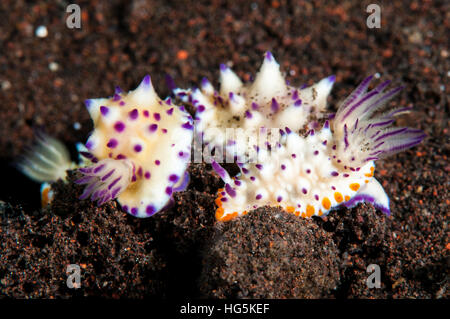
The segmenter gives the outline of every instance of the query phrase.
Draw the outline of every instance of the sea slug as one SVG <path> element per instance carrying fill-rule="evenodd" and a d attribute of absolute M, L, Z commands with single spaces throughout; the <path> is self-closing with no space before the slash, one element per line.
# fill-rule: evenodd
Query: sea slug
<path fill-rule="evenodd" d="M 167 206 L 174 192 L 185 189 L 190 178 L 186 171 L 190 158 L 193 133 L 193 120 L 183 107 L 174 105 L 169 97 L 164 101 L 158 97 L 151 82 L 150 76 L 147 75 L 136 89 L 126 94 L 120 88 L 116 88 L 115 93 L 111 98 L 90 99 L 85 102 L 94 126 L 94 130 L 85 144 L 88 151 L 81 154 L 91 161 L 92 165 L 80 168 L 79 172 L 83 175 L 76 183 L 87 184 L 79 199 L 85 199 L 89 197 L 99 205 L 116 198 L 125 211 L 137 217 L 149 217 Z"/>
<path fill-rule="evenodd" d="M 196 132 L 202 135 L 203 142 L 212 148 L 219 148 L 224 149 L 228 155 L 237 156 L 238 160 L 253 159 L 256 154 L 254 144 L 248 140 L 266 133 L 269 138 L 264 140 L 273 146 L 271 142 L 278 143 L 278 137 L 270 134 L 278 135 L 279 129 L 287 127 L 296 132 L 314 119 L 320 119 L 326 115 L 326 101 L 335 80 L 335 76 L 330 76 L 309 87 L 296 88 L 287 84 L 280 71 L 280 67 L 270 52 L 267 52 L 260 70 L 253 82 L 244 84 L 234 72 L 223 63 L 220 67 L 220 91 L 215 90 L 213 86 L 205 77 L 202 81 L 200 88 L 186 90 L 177 88 L 173 92 L 185 102 L 189 102 L 196 107 L 196 115 L 195 120 Z M 233 129 L 229 131 L 236 134 L 226 134 L 226 129 Z"/>
<path fill-rule="evenodd" d="M 382 186 L 374 177 L 375 161 L 414 146 L 421 142 L 426 135 L 419 129 L 391 127 L 395 116 L 410 111 L 409 107 L 402 107 L 379 114 L 379 110 L 400 91 L 401 87 L 385 91 L 390 81 L 383 82 L 372 90 L 368 91 L 372 76 L 366 78 L 348 98 L 341 103 L 335 116 L 323 121 L 322 128 L 312 124 L 311 119 L 325 117 L 326 98 L 331 88 L 334 77 L 327 78 L 312 87 L 310 91 L 298 90 L 287 84 L 271 54 L 267 53 L 261 70 L 253 83 L 245 85 L 227 68 L 221 67 L 221 93 L 216 92 L 208 82 L 203 81 L 201 90 L 175 90 L 179 96 L 187 96 L 197 110 L 196 116 L 198 129 L 214 147 L 221 147 L 224 140 L 207 132 L 208 127 L 219 128 L 215 132 L 224 131 L 228 126 L 239 127 L 245 126 L 257 129 L 264 127 L 279 127 L 280 137 L 276 144 L 263 147 L 253 144 L 247 145 L 237 150 L 237 164 L 242 172 L 233 178 L 216 162 L 212 161 L 212 166 L 225 182 L 225 187 L 218 192 L 216 216 L 217 220 L 226 221 L 245 214 L 249 211 L 265 205 L 282 207 L 286 211 L 302 217 L 321 216 L 341 205 L 351 207 L 362 201 L 369 202 L 386 214 L 390 213 L 389 200 Z M 251 161 L 243 162 L 238 160 L 251 149 L 256 149 L 257 157 L 246 157 Z M 307 134 L 298 133 L 305 127 L 309 129 Z"/>

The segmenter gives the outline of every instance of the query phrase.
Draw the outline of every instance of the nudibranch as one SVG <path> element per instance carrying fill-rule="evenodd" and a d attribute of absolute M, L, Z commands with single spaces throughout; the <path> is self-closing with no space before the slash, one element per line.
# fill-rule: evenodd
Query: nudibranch
<path fill-rule="evenodd" d="M 296 88 L 288 84 L 281 73 L 279 65 L 270 52 L 267 52 L 259 72 L 253 82 L 244 84 L 240 79 L 230 68 L 223 64 L 220 67 L 220 91 L 215 90 L 212 84 L 204 77 L 201 83 L 201 87 L 193 90 L 175 89 L 174 94 L 185 102 L 189 102 L 196 107 L 196 132 L 202 135 L 204 143 L 212 148 L 219 146 L 240 159 L 244 156 L 251 159 L 255 152 L 254 145 L 249 141 L 249 137 L 259 135 L 261 130 L 270 134 L 269 129 L 289 127 L 292 131 L 297 131 L 313 120 L 319 119 L 325 116 L 327 99 L 335 80 L 335 76 L 328 77 L 309 87 Z M 247 135 L 243 138 L 235 135 L 230 137 L 225 134 L 226 129 L 244 129 Z M 274 142 L 278 142 L 276 136 Z M 270 143 L 268 138 L 266 142 Z"/>
<path fill-rule="evenodd" d="M 212 162 L 213 169 L 218 173 L 225 183 L 225 187 L 218 191 L 216 218 L 221 221 L 228 221 L 264 205 L 281 207 L 286 211 L 302 217 L 321 216 L 342 205 L 350 208 L 363 201 L 371 203 L 386 214 L 390 214 L 389 199 L 380 183 L 374 177 L 375 161 L 419 144 L 426 136 L 421 130 L 404 127 L 391 127 L 397 115 L 411 111 L 409 107 L 398 108 L 379 114 L 380 109 L 400 91 L 402 87 L 385 90 L 391 81 L 386 81 L 369 91 L 368 88 L 373 76 L 366 78 L 347 99 L 340 103 L 336 114 L 324 121 L 320 129 L 312 129 L 309 123 L 313 108 L 305 109 L 303 113 L 287 102 L 288 98 L 282 99 L 280 93 L 292 91 L 281 76 L 270 54 L 267 54 L 261 71 L 250 88 L 257 87 L 264 88 L 255 95 L 251 89 L 242 90 L 242 85 L 230 71 L 223 68 L 221 95 L 215 93 L 209 84 L 204 84 L 201 93 L 197 89 L 192 92 L 192 103 L 196 105 L 201 131 L 207 126 L 224 128 L 237 113 L 231 100 L 239 96 L 240 112 L 246 112 L 245 107 L 253 103 L 258 104 L 259 112 L 251 112 L 259 118 L 255 125 L 280 125 L 280 138 L 274 147 L 257 147 L 257 161 L 239 162 L 243 154 L 238 154 L 237 161 L 241 173 L 231 179 L 227 171 L 216 162 Z M 323 79 L 315 89 L 316 93 L 309 100 L 302 96 L 302 90 L 291 92 L 291 100 L 301 99 L 308 102 L 301 103 L 300 108 L 308 104 L 316 107 L 319 112 L 325 114 L 325 100 L 322 96 L 328 95 L 330 84 L 322 84 Z M 224 105 L 219 98 L 223 94 L 229 92 L 242 92 L 241 95 L 234 94 Z M 283 119 L 277 117 L 279 111 L 291 114 Z M 252 125 L 240 117 L 237 125 Z M 222 142 L 212 136 L 208 139 L 218 145 Z M 266 68 L 272 68 L 271 76 L 265 76 Z M 301 134 L 298 130 L 309 128 L 307 134 Z M 243 148 L 246 150 L 257 145 L 250 145 Z M 202 113 L 209 112 L 205 120 Z M 314 104 L 319 96 L 321 103 Z M 218 114 L 228 120 L 218 119 Z M 177 91 L 189 95 L 191 92 Z M 277 107 L 273 107 L 273 101 L 277 102 Z M 270 103 L 270 111 L 266 106 Z M 213 105 L 207 102 L 213 100 Z M 261 105 L 267 108 L 261 110 Z"/>
<path fill-rule="evenodd" d="M 83 175 L 76 183 L 87 184 L 80 198 L 85 199 L 89 197 L 99 205 L 116 198 L 125 211 L 137 217 L 149 217 L 167 206 L 172 197 L 173 192 L 184 190 L 189 180 L 189 176 L 186 171 L 190 158 L 193 133 L 193 119 L 182 106 L 175 106 L 170 99 L 161 100 L 156 93 L 148 74 L 135 90 L 125 94 L 118 86 L 113 97 L 86 100 L 86 105 L 94 125 L 94 130 L 85 144 L 88 151 L 81 154 L 91 161 L 92 165 L 78 169 Z"/>

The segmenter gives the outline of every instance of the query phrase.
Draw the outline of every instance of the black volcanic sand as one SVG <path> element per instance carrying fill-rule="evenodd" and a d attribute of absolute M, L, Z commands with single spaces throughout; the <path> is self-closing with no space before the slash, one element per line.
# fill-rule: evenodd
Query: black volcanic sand
<path fill-rule="evenodd" d="M 187 1 L 169 4 L 165 1 L 79 1 L 82 11 L 82 28 L 72 30 L 65 27 L 65 6 L 51 1 L 38 4 L 12 0 L 0 2 L 0 157 L 2 182 L 0 188 L 0 296 L 62 298 L 77 296 L 136 297 L 339 298 L 448 298 L 449 240 L 447 225 L 449 213 L 449 54 L 448 42 L 450 9 L 446 1 L 381 1 L 382 17 L 380 29 L 369 29 L 365 26 L 367 1 L 245 1 L 204 3 Z M 246 81 L 257 71 L 266 50 L 272 51 L 293 85 L 311 84 L 333 73 L 337 80 L 329 100 L 331 111 L 367 75 L 376 73 L 406 87 L 390 106 L 414 106 L 414 112 L 398 119 L 396 124 L 420 128 L 428 134 L 427 139 L 419 146 L 377 163 L 375 174 L 390 195 L 392 216 L 385 216 L 370 205 L 362 204 L 354 208 L 334 211 L 327 218 L 299 219 L 275 209 L 261 208 L 226 224 L 214 222 L 215 192 L 224 185 L 207 164 L 192 164 L 190 168 L 191 182 L 186 192 L 176 194 L 171 208 L 148 219 L 136 219 L 119 210 L 115 201 L 98 207 L 87 201 L 78 201 L 82 189 L 70 182 L 53 184 L 57 196 L 49 208 L 39 209 L 39 186 L 17 172 L 11 164 L 33 140 L 33 131 L 40 128 L 63 141 L 75 155 L 75 142 L 84 142 L 93 127 L 82 101 L 88 98 L 110 96 L 116 84 L 127 90 L 133 89 L 148 72 L 158 92 L 163 97 L 170 93 L 163 78 L 169 73 L 182 88 L 197 85 L 204 75 L 217 84 L 219 63 L 228 63 Z M 81 289 L 73 290 L 66 287 L 66 268 L 69 263 L 81 266 Z M 367 289 L 368 264 L 379 264 L 382 273 L 380 289 Z M 35 37 L 34 30 L 44 24 L 50 33 L 44 38 Z M 77 177 L 71 172 L 70 181 Z"/>

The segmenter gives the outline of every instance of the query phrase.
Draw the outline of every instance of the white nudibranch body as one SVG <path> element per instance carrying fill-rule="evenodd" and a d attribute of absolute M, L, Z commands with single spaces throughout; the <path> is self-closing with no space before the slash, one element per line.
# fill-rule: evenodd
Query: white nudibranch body
<path fill-rule="evenodd" d="M 210 82 L 205 77 L 202 81 L 200 89 L 189 90 L 175 89 L 174 93 L 185 102 L 190 102 L 197 108 L 196 119 L 196 132 L 202 134 L 204 143 L 212 147 L 223 146 L 227 153 L 234 153 L 240 160 L 244 156 L 251 159 L 255 153 L 254 143 L 249 142 L 249 137 L 259 135 L 260 129 L 267 131 L 272 128 L 288 128 L 294 131 L 301 129 L 313 119 L 319 119 L 325 116 L 327 98 L 335 80 L 334 76 L 327 77 L 311 87 L 299 88 L 288 85 L 280 71 L 280 66 L 268 51 L 259 72 L 253 82 L 244 84 L 230 68 L 222 64 L 220 68 L 220 90 L 216 91 Z M 244 138 L 238 136 L 240 131 L 236 130 L 236 135 L 229 136 L 225 133 L 228 128 L 245 130 L 246 134 Z"/>
<path fill-rule="evenodd" d="M 137 89 L 126 94 L 117 88 L 113 97 L 87 100 L 86 105 L 94 125 L 94 129 L 86 144 L 87 152 L 80 153 L 92 161 L 93 165 L 78 169 L 84 176 L 77 181 L 78 184 L 88 184 L 80 198 L 84 199 L 90 197 L 100 205 L 109 200 L 116 198 L 126 212 L 138 217 L 149 217 L 164 208 L 172 198 L 172 193 L 186 188 L 189 179 L 186 169 L 190 160 L 193 125 L 192 117 L 181 107 L 174 105 L 170 99 L 162 100 L 158 97 L 150 81 L 150 77 L 146 76 Z"/>
<path fill-rule="evenodd" d="M 374 161 L 418 144 L 425 136 L 422 131 L 408 128 L 390 128 L 395 116 L 411 109 L 399 108 L 380 115 L 373 115 L 401 89 L 384 90 L 390 82 L 384 82 L 371 91 L 366 92 L 372 77 L 367 78 L 339 107 L 335 117 L 326 121 L 321 129 L 315 131 L 310 129 L 305 137 L 298 132 L 310 125 L 310 120 L 326 117 L 326 98 L 329 93 L 334 77 L 322 80 L 308 91 L 298 90 L 288 86 L 271 54 L 267 53 L 261 70 L 253 83 L 245 85 L 227 68 L 221 67 L 221 90 L 217 93 L 209 82 L 203 81 L 201 90 L 174 90 L 177 94 L 197 107 L 196 121 L 197 129 L 212 148 L 223 147 L 224 141 L 220 133 L 229 127 L 243 127 L 258 130 L 262 127 L 279 128 L 281 134 L 278 142 L 263 148 L 253 144 L 245 145 L 246 141 L 235 141 L 244 145 L 237 149 L 236 159 L 241 172 L 233 178 L 217 163 L 213 161 L 212 166 L 225 182 L 225 187 L 218 192 L 216 216 L 217 220 L 226 221 L 262 206 L 279 206 L 288 212 L 303 217 L 320 216 L 341 205 L 351 207 L 362 201 L 371 203 L 386 214 L 390 213 L 389 200 L 382 186 L 374 177 Z M 257 150 L 257 157 L 244 157 L 252 148 Z M 243 158 L 248 158 L 248 162 L 239 162 Z"/>

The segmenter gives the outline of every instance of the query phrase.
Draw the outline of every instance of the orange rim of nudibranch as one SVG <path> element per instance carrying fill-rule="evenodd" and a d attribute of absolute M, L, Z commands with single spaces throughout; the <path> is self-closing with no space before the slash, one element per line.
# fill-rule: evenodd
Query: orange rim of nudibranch
<path fill-rule="evenodd" d="M 216 220 L 224 222 L 229 221 L 239 216 L 238 212 L 233 212 L 232 214 L 228 214 L 224 216 L 224 207 L 223 209 L 222 204 L 221 197 L 222 199 L 222 195 L 221 193 L 225 190 L 222 188 L 218 190 L 217 197 L 215 201 L 215 202 L 218 207 L 215 214 Z M 242 215 L 246 215 L 248 211 L 244 211 L 243 213 L 242 211 Z"/>
<path fill-rule="evenodd" d="M 43 208 L 50 204 L 49 191 L 50 193 L 50 186 L 43 189 L 41 195 L 41 205 Z"/>

